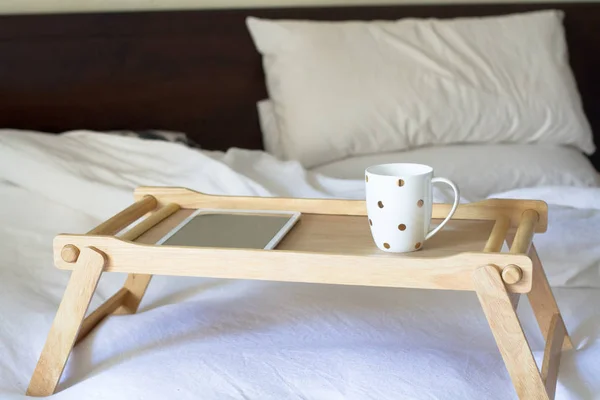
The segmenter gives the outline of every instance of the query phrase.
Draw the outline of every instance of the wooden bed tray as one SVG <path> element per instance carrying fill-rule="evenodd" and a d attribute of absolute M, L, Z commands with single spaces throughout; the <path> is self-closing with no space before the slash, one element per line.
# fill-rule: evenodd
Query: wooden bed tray
<path fill-rule="evenodd" d="M 517 393 L 521 399 L 554 399 L 561 351 L 573 346 L 532 241 L 534 233 L 545 232 L 547 225 L 547 205 L 542 201 L 495 199 L 460 206 L 449 223 L 419 251 L 400 255 L 382 252 L 373 244 L 368 226 L 364 201 L 220 196 L 207 195 L 183 188 L 141 187 L 136 190 L 134 204 L 84 235 L 58 235 L 54 241 L 54 262 L 57 267 L 73 271 L 27 391 L 27 395 L 46 396 L 54 393 L 72 348 L 109 314 L 135 313 L 153 275 L 171 275 L 389 287 L 475 291 L 483 309 Z M 161 246 L 152 245 L 197 208 L 209 208 L 299 211 L 303 213 L 299 222 L 274 250 L 259 250 Z M 515 310 L 521 294 L 527 294 L 546 342 L 541 372 L 537 366 Z M 129 274 L 123 288 L 86 317 L 88 307 L 102 272 L 124 272 Z M 434 221 L 447 215 L 450 205 L 435 204 L 433 210 Z M 502 253 L 505 240 L 511 249 Z"/>

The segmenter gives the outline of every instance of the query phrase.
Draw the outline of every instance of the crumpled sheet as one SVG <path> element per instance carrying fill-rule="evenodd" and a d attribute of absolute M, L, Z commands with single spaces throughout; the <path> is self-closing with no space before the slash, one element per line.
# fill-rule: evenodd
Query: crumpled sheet
<path fill-rule="evenodd" d="M 108 318 L 75 348 L 65 370 L 55 399 L 476 399 L 508 399 L 517 397 L 474 293 L 154 276 L 138 314 Z M 363 182 L 336 180 L 305 171 L 297 163 L 279 161 L 262 152 L 232 149 L 225 153 L 193 150 L 178 144 L 140 140 L 81 131 L 57 136 L 3 130 L 0 134 L 0 362 L 0 399 L 22 399 L 70 274 L 52 267 L 52 237 L 60 232 L 84 232 L 132 202 L 132 188 L 141 185 L 184 186 L 209 193 L 238 195 L 364 198 Z M 534 238 L 577 351 L 563 354 L 556 399 L 600 399 L 600 281 L 600 189 L 534 188 L 494 196 L 551 199 L 549 232 Z M 543 342 L 528 302 L 523 298 L 518 310 L 536 358 L 541 365 Z M 123 274 L 104 274 L 89 310 L 93 310 L 123 285 Z M 436 201 L 444 201 L 446 193 L 436 191 Z"/>

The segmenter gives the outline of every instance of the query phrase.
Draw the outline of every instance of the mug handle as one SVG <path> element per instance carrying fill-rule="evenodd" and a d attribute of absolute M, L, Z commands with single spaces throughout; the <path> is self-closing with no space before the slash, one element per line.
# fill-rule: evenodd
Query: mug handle
<path fill-rule="evenodd" d="M 454 203 L 447 217 L 443 220 L 441 224 L 431 231 L 426 235 L 425 240 L 429 239 L 441 230 L 445 224 L 449 221 L 454 214 L 459 204 L 460 194 L 458 187 L 451 181 L 445 178 L 440 177 L 436 177 L 431 180 L 432 184 L 439 182 L 444 183 L 448 185 L 453 189 L 455 197 L 454 199 Z"/>

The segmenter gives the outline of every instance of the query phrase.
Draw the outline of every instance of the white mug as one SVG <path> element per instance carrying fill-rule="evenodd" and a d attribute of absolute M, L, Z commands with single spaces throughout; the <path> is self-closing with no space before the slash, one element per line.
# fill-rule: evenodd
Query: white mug
<path fill-rule="evenodd" d="M 387 252 L 408 252 L 422 249 L 425 241 L 441 230 L 454 214 L 459 203 L 459 190 L 455 184 L 447 179 L 433 176 L 433 168 L 427 165 L 407 163 L 395 163 L 370 166 L 365 171 L 366 201 L 368 220 L 373 238 L 378 248 Z M 431 220 L 433 203 L 433 191 L 432 184 L 438 182 L 446 183 L 453 189 L 455 197 L 451 211 L 441 224 L 431 231 L 429 229 Z"/>

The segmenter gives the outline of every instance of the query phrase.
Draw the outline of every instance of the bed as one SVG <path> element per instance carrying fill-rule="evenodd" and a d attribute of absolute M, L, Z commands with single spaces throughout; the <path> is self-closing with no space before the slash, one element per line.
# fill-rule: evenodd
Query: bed
<path fill-rule="evenodd" d="M 600 146 L 600 53 L 595 49 L 600 36 L 600 6 L 593 3 L 373 6 L 0 16 L 1 76 L 0 169 L 0 398 L 22 399 L 69 275 L 52 267 L 52 238 L 60 232 L 83 232 L 130 204 L 134 186 L 183 186 L 214 194 L 299 197 L 364 198 L 363 168 L 381 162 L 410 161 L 427 163 L 459 184 L 464 203 L 490 197 L 543 199 L 550 204 L 549 231 L 534 239 L 577 351 L 564 354 L 557 389 L 556 399 L 596 399 L 600 390 L 600 312 L 594 305 L 600 301 L 600 207 L 599 152 L 587 155 L 572 146 L 537 144 L 451 144 L 355 155 L 309 166 L 295 160 L 282 160 L 266 150 L 264 140 L 271 117 L 260 107 L 268 96 L 264 66 L 246 24 L 246 17 L 332 21 L 500 15 L 547 9 L 562 9 L 571 66 L 594 143 Z M 430 399 L 498 399 L 517 398 L 474 293 L 438 292 L 434 298 L 424 291 L 164 277 L 155 277 L 137 315 L 109 317 L 72 352 L 55 399 L 183 398 Z M 529 305 L 523 300 L 518 309 L 537 361 L 541 362 L 543 342 Z M 113 275 L 102 278 L 90 309 L 96 308 L 122 285 L 123 277 Z M 437 191 L 436 201 L 448 201 L 444 191 Z"/>

